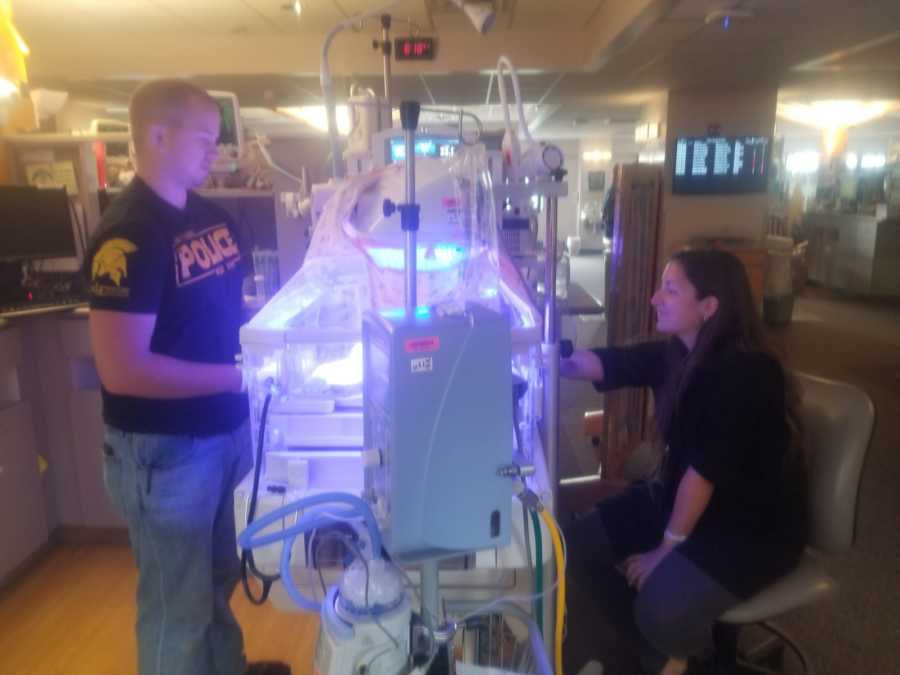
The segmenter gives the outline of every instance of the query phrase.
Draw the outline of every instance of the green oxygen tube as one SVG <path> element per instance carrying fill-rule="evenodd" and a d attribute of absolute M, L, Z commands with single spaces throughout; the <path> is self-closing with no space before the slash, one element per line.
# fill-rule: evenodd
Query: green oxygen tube
<path fill-rule="evenodd" d="M 535 545 L 534 585 L 536 598 L 534 600 L 534 606 L 533 610 L 538 628 L 543 636 L 543 566 L 542 543 L 542 533 L 540 520 L 537 514 L 534 510 L 530 510 L 534 533 Z"/>

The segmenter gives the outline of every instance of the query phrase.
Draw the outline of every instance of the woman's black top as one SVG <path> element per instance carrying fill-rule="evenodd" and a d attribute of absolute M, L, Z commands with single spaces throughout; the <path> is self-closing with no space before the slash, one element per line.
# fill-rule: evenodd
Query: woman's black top
<path fill-rule="evenodd" d="M 767 355 L 725 347 L 709 355 L 685 382 L 665 438 L 667 449 L 660 472 L 666 521 L 670 515 L 681 478 L 689 466 L 714 485 L 714 494 L 691 534 L 677 549 L 732 593 L 747 598 L 791 569 L 796 563 L 806 541 L 797 509 L 802 507 L 796 498 L 800 486 L 786 484 L 785 465 L 791 440 L 786 411 L 784 371 L 778 361 Z M 670 376 L 680 368 L 687 353 L 681 341 L 674 339 L 630 346 L 595 349 L 604 367 L 604 381 L 594 384 L 600 392 L 630 386 L 651 386 L 657 401 Z"/>

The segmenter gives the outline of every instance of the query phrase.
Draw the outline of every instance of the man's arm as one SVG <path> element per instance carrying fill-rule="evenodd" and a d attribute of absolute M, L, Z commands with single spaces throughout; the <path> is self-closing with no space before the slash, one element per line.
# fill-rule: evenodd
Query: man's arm
<path fill-rule="evenodd" d="M 232 365 L 195 363 L 150 352 L 150 344 L 157 315 L 91 309 L 89 321 L 93 354 L 100 378 L 106 390 L 113 394 L 158 399 L 177 399 L 225 393 L 236 393 L 240 391 L 242 378 L 239 370 Z"/>

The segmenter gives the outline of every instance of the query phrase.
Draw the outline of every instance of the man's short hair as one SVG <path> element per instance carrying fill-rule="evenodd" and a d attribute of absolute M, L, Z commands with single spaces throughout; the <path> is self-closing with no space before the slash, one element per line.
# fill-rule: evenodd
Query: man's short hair
<path fill-rule="evenodd" d="M 216 100 L 204 90 L 184 80 L 172 78 L 154 80 L 140 85 L 131 98 L 129 106 L 129 119 L 131 127 L 131 133 L 135 148 L 139 151 L 147 130 L 152 124 L 172 124 L 183 114 L 194 106 L 207 107 L 218 110 Z"/>

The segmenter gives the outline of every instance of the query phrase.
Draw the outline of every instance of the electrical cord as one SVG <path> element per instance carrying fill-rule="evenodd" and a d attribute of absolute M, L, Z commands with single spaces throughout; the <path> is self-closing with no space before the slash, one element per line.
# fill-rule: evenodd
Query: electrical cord
<path fill-rule="evenodd" d="M 554 584 L 556 591 L 556 607 L 554 633 L 555 657 L 556 670 L 558 675 L 562 675 L 562 643 L 564 632 L 566 608 L 566 573 L 567 553 L 564 541 L 558 525 L 552 515 L 545 509 L 538 496 L 526 487 L 523 482 L 517 495 L 519 499 L 542 519 L 547 527 L 551 538 L 556 566 L 556 580 Z M 535 531 L 539 533 L 540 529 L 536 524 Z"/>
<path fill-rule="evenodd" d="M 526 557 L 531 574 L 533 589 L 536 593 L 538 590 L 537 571 L 540 564 L 540 559 L 536 558 L 532 558 L 531 535 L 529 523 L 530 515 L 526 505 L 523 501 L 522 506 L 523 526 Z M 540 615 L 539 608 L 542 604 L 538 601 L 533 602 L 533 612 L 535 619 Z"/>
<path fill-rule="evenodd" d="M 543 636 L 543 565 L 542 536 L 540 522 L 536 513 L 528 508 L 526 502 L 522 501 L 524 535 L 528 564 L 532 571 L 533 587 L 537 599 L 533 600 L 533 614 L 539 631 Z M 518 397 L 515 397 L 513 403 L 513 419 L 516 443 L 519 454 L 524 455 L 519 426 Z M 529 514 L 533 524 L 535 543 L 535 555 L 533 565 L 530 541 Z"/>
<path fill-rule="evenodd" d="M 259 606 L 266 602 L 270 593 L 272 585 L 282 577 L 278 575 L 271 575 L 260 572 L 256 566 L 252 550 L 244 547 L 241 554 L 241 581 L 246 596 L 252 604 Z M 272 396 L 270 391 L 265 398 L 261 414 L 257 443 L 257 448 L 253 484 L 248 512 L 247 523 L 248 527 L 254 520 L 257 506 L 259 486 L 261 474 L 262 455 L 268 412 Z M 259 597 L 255 596 L 250 587 L 248 569 L 251 574 L 262 583 L 262 591 Z"/>
<path fill-rule="evenodd" d="M 546 509 L 541 509 L 539 514 L 550 531 L 551 538 L 557 563 L 557 594 L 555 636 L 554 642 L 555 660 L 555 670 L 557 675 L 562 675 L 562 646 L 566 604 L 566 560 L 558 525 Z"/>

